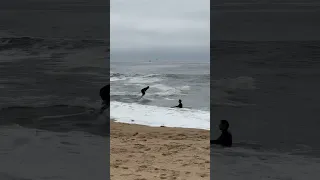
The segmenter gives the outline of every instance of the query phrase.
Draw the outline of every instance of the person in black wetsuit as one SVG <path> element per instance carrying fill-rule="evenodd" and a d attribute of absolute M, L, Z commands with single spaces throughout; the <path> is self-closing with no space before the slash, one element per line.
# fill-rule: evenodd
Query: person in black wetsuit
<path fill-rule="evenodd" d="M 110 97 L 110 84 L 109 84 L 105 86 L 100 89 L 100 96 L 102 100 L 102 106 L 100 110 L 100 114 L 101 113 L 106 109 L 109 107 Z"/>
<path fill-rule="evenodd" d="M 142 89 L 141 90 L 142 95 L 141 98 L 145 95 L 145 93 L 149 88 L 149 86 L 146 87 Z"/>
<path fill-rule="evenodd" d="M 218 144 L 224 147 L 231 147 L 232 145 L 232 136 L 230 132 L 228 131 L 229 125 L 228 121 L 226 120 L 221 120 L 219 127 L 219 129 L 220 129 L 222 133 L 218 139 L 216 140 L 210 140 L 210 144 Z"/>
<path fill-rule="evenodd" d="M 171 107 L 174 108 L 183 108 L 182 102 L 180 98 L 179 100 L 179 104 L 177 106 Z"/>

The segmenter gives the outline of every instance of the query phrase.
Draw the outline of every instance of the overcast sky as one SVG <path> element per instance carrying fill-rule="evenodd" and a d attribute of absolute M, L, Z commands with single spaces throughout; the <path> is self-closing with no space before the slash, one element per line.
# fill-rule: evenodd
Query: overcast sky
<path fill-rule="evenodd" d="M 204 58 L 209 57 L 210 41 L 210 0 L 120 0 L 111 0 L 111 11 L 110 18 L 111 32 L 110 36 L 111 40 L 111 52 L 113 57 L 118 57 L 125 54 L 133 54 L 137 57 L 144 56 L 152 57 L 153 56 L 161 56 L 153 58 L 169 57 L 176 58 L 185 58 L 186 56 L 194 58 Z"/>
<path fill-rule="evenodd" d="M 213 0 L 211 6 L 212 4 L 211 18 L 212 24 L 211 26 L 212 34 L 211 38 L 215 40 L 282 40 L 320 40 L 320 3 L 316 0 L 260 0 L 256 1 L 252 0 Z"/>

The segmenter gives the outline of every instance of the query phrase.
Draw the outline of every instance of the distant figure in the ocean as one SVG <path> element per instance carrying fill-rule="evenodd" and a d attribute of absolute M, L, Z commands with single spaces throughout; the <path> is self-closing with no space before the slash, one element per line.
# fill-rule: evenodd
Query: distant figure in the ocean
<path fill-rule="evenodd" d="M 210 140 L 210 144 L 216 144 L 220 145 L 224 147 L 231 147 L 232 145 L 232 136 L 230 132 L 228 131 L 229 125 L 228 121 L 226 120 L 221 120 L 219 127 L 219 129 L 220 129 L 222 133 L 218 139 L 216 140 Z"/>
<path fill-rule="evenodd" d="M 179 99 L 179 104 L 177 106 L 171 107 L 174 108 L 183 108 L 182 101 L 183 100 Z"/>
<path fill-rule="evenodd" d="M 146 91 L 149 89 L 149 86 L 146 87 L 142 89 L 141 90 L 142 95 L 141 98 L 145 95 Z"/>
<path fill-rule="evenodd" d="M 109 84 L 105 86 L 100 89 L 100 96 L 102 100 L 102 106 L 100 110 L 100 113 L 104 113 L 102 112 L 109 107 L 110 97 L 110 84 Z"/>

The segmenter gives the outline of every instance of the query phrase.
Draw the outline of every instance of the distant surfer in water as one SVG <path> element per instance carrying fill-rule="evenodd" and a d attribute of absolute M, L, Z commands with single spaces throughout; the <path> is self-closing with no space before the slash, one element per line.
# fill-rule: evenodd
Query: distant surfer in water
<path fill-rule="evenodd" d="M 180 98 L 178 102 L 180 103 L 176 106 L 172 107 L 173 108 L 183 108 L 182 101 Z"/>
<path fill-rule="evenodd" d="M 105 86 L 100 89 L 100 96 L 103 102 L 102 101 L 102 106 L 100 110 L 100 113 L 104 113 L 102 112 L 109 107 L 110 97 L 110 84 L 109 84 Z"/>
<path fill-rule="evenodd" d="M 228 121 L 226 120 L 221 120 L 220 122 L 219 129 L 220 129 L 222 133 L 218 139 L 216 140 L 210 140 L 210 144 L 216 144 L 220 145 L 224 147 L 231 147 L 232 145 L 232 136 L 230 132 L 228 131 L 229 125 Z"/>
<path fill-rule="evenodd" d="M 145 95 L 146 91 L 149 89 L 149 86 L 146 87 L 142 89 L 141 90 L 142 95 L 141 98 Z"/>

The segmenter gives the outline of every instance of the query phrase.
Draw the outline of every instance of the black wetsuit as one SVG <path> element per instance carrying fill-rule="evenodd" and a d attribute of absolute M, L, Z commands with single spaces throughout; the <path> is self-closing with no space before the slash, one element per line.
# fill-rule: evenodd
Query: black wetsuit
<path fill-rule="evenodd" d="M 225 147 L 231 147 L 232 145 L 232 136 L 230 132 L 228 131 L 222 131 L 222 133 L 220 137 L 216 140 L 210 140 L 210 144 L 217 144 L 221 145 Z"/>
<path fill-rule="evenodd" d="M 104 86 L 104 87 L 100 89 L 100 96 L 102 100 L 103 100 L 101 110 L 100 108 L 100 113 L 101 113 L 106 109 L 109 107 L 110 97 L 110 85 L 108 85 Z"/>
<path fill-rule="evenodd" d="M 141 90 L 142 96 L 144 96 L 146 91 L 150 88 L 148 87 L 150 86 L 146 87 Z"/>
<path fill-rule="evenodd" d="M 108 85 L 104 86 L 104 87 L 100 89 L 100 95 L 102 100 L 105 101 L 109 102 L 110 100 L 110 85 Z"/>
<path fill-rule="evenodd" d="M 178 103 L 180 104 L 174 107 L 180 108 L 184 108 L 183 107 L 182 103 Z"/>

